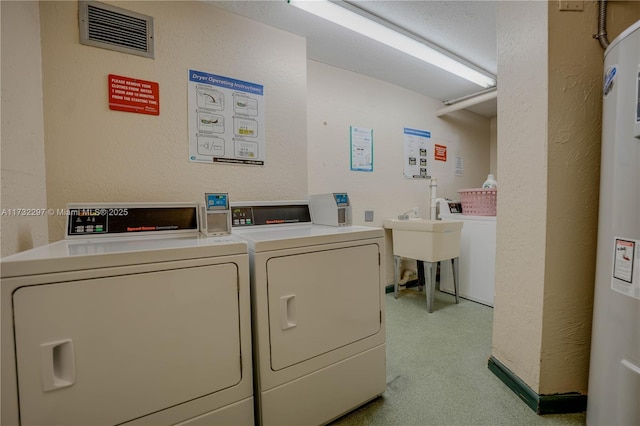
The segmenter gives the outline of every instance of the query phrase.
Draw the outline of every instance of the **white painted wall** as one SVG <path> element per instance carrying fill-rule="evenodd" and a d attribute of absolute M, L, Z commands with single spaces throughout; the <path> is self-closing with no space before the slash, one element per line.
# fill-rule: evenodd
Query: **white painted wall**
<path fill-rule="evenodd" d="M 42 25 L 42 58 L 44 101 L 44 119 L 48 207 L 63 208 L 70 202 L 175 201 L 200 201 L 204 192 L 229 191 L 231 201 L 303 198 L 307 191 L 306 66 L 306 41 L 302 38 L 232 14 L 201 1 L 185 2 L 112 2 L 116 6 L 155 17 L 155 60 L 78 44 L 78 2 L 40 2 L 40 17 Z M 266 129 L 266 163 L 264 167 L 196 163 L 188 162 L 187 91 L 189 68 L 264 85 Z M 160 87 L 160 116 L 153 116 L 108 110 L 107 77 L 109 73 L 158 82 Z M 50 217 L 50 240 L 63 238 L 63 217 Z"/>
<path fill-rule="evenodd" d="M 384 82 L 313 61 L 308 61 L 308 171 L 309 193 L 348 192 L 353 206 L 353 222 L 357 225 L 381 226 L 384 219 L 393 218 L 417 205 L 421 217 L 429 217 L 429 181 L 403 178 L 403 131 L 405 127 L 430 131 L 432 140 L 447 146 L 447 162 L 434 161 L 431 173 L 438 181 L 437 196 L 458 200 L 457 189 L 480 187 L 489 173 L 490 141 L 490 119 L 467 111 L 460 111 L 438 118 L 434 112 L 442 106 L 441 102 Z M 349 126 L 373 128 L 374 161 L 373 172 L 356 172 L 350 170 L 350 149 Z M 387 283 L 393 280 L 391 241 L 387 237 Z M 455 156 L 464 156 L 464 176 L 455 176 Z M 374 222 L 364 222 L 364 210 L 374 210 Z"/>
<path fill-rule="evenodd" d="M 156 59 L 147 59 L 78 44 L 77 4 L 73 2 L 43 2 L 39 5 L 42 35 L 42 79 L 43 85 L 47 199 L 34 204 L 58 209 L 70 202 L 198 200 L 205 191 L 228 190 L 233 200 L 301 198 L 307 193 L 346 189 L 354 201 L 356 223 L 362 223 L 365 208 L 375 210 L 374 225 L 380 226 L 384 217 L 392 217 L 415 206 L 428 216 L 428 182 L 402 178 L 402 128 L 411 127 L 431 131 L 433 139 L 448 145 L 448 163 L 435 162 L 433 175 L 439 179 L 438 195 L 457 199 L 456 189 L 480 186 L 489 170 L 489 123 L 485 118 L 463 111 L 438 119 L 433 113 L 441 103 L 394 86 L 310 61 L 307 81 L 306 40 L 228 13 L 201 2 L 125 2 L 112 4 L 155 17 Z M 188 163 L 186 102 L 187 70 L 191 68 L 263 84 L 265 88 L 267 131 L 267 164 L 260 167 Z M 161 115 L 157 117 L 110 111 L 107 102 L 107 75 L 111 73 L 159 82 Z M 374 128 L 375 168 L 373 173 L 349 172 L 348 129 L 349 124 Z M 49 217 L 49 241 L 62 238 L 63 217 Z M 39 184 L 10 186 L 22 196 L 44 186 L 42 175 Z M 455 155 L 464 156 L 465 172 L 463 177 L 453 176 Z M 3 131 L 20 133 L 26 126 L 15 120 L 3 127 Z M 18 38 L 11 40 L 19 51 L 37 52 L 37 48 L 24 48 Z M 39 30 L 37 22 L 19 26 L 35 34 Z M 3 254 L 19 251 L 18 247 L 9 248 L 3 237 Z M 7 78 L 3 88 L 12 86 L 21 76 Z M 312 125 L 307 141 L 307 104 Z M 28 151 L 43 158 L 42 147 Z M 32 161 L 28 164 L 43 173 L 43 167 Z M 7 140 L 12 149 L 24 147 Z M 29 3 L 34 16 L 38 16 L 34 3 Z"/>
<path fill-rule="evenodd" d="M 40 53 L 40 24 L 38 2 L 24 2 L 2 1 L 0 5 L 1 21 L 1 101 L 2 105 L 1 126 L 1 193 L 0 206 L 4 212 L 0 220 L 1 250 L 0 255 L 4 256 L 48 243 L 47 215 L 38 210 L 29 210 L 34 216 L 27 216 L 25 211 L 13 209 L 47 209 L 44 149 L 44 133 L 42 119 L 43 102 L 42 97 L 42 71 Z"/>

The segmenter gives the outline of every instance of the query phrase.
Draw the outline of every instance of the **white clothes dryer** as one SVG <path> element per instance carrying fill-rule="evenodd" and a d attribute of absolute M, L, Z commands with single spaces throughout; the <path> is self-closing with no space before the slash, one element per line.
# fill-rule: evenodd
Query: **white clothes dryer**
<path fill-rule="evenodd" d="M 248 254 L 246 242 L 232 236 L 206 238 L 198 233 L 197 204 L 174 203 L 169 205 L 95 205 L 68 212 L 67 239 L 3 258 L 1 262 L 2 324 L 2 425 L 56 424 L 61 425 L 126 425 L 254 424 Z"/>
<path fill-rule="evenodd" d="M 247 241 L 250 255 L 254 350 L 254 373 L 257 422 L 263 425 L 323 425 L 384 393 L 386 383 L 386 359 L 384 293 L 384 232 L 379 228 L 352 226 L 337 227 L 311 224 L 308 201 L 232 203 L 233 233 Z"/>

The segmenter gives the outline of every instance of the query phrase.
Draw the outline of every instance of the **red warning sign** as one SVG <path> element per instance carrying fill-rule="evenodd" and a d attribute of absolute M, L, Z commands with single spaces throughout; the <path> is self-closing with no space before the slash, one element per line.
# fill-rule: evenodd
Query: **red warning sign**
<path fill-rule="evenodd" d="M 109 109 L 114 110 L 154 115 L 159 115 L 159 83 L 110 74 L 109 75 Z"/>
<path fill-rule="evenodd" d="M 442 145 L 435 144 L 434 147 L 434 159 L 440 161 L 447 161 L 447 147 Z"/>

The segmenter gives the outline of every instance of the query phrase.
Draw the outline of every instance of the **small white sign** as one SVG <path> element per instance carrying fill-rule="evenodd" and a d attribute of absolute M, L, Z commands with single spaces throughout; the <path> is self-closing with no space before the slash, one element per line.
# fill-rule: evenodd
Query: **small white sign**
<path fill-rule="evenodd" d="M 463 157 L 461 156 L 456 156 L 455 159 L 455 175 L 458 176 L 462 176 L 464 171 Z"/>
<path fill-rule="evenodd" d="M 613 263 L 612 289 L 629 296 L 640 299 L 640 279 L 638 276 L 638 266 L 640 263 L 640 241 L 617 237 L 615 240 L 615 251 Z"/>

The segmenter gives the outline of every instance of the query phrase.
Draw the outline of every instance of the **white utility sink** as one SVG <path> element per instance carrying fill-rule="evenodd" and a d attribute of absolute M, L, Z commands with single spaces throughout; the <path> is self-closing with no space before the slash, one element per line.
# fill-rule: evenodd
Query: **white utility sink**
<path fill-rule="evenodd" d="M 393 255 L 397 256 L 429 262 L 437 262 L 457 258 L 460 254 L 460 239 L 463 222 L 450 220 L 432 220 L 417 218 L 409 219 L 386 219 L 383 223 L 384 228 L 392 230 L 393 248 Z"/>

